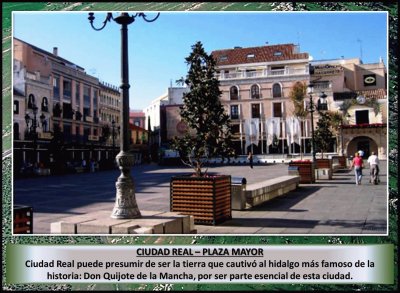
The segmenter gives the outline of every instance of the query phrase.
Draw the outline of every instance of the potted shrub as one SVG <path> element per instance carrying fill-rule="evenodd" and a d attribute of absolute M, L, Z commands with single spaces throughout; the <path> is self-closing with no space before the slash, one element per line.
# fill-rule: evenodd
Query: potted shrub
<path fill-rule="evenodd" d="M 201 42 L 197 42 L 192 48 L 192 52 L 185 60 L 189 67 L 187 77 L 179 80 L 188 87 L 189 91 L 183 95 L 183 105 L 180 110 L 182 121 L 187 126 L 183 135 L 174 139 L 172 147 L 179 152 L 180 159 L 185 165 L 189 166 L 194 170 L 193 174 L 186 176 L 176 176 L 171 179 L 170 210 L 194 216 L 195 223 L 208 224 L 216 224 L 231 218 L 231 179 L 229 175 L 209 175 L 206 168 L 210 158 L 220 157 L 225 158 L 232 156 L 234 152 L 231 143 L 230 119 L 220 101 L 221 92 L 219 88 L 219 82 L 216 77 L 215 62 L 212 56 L 206 53 Z"/>

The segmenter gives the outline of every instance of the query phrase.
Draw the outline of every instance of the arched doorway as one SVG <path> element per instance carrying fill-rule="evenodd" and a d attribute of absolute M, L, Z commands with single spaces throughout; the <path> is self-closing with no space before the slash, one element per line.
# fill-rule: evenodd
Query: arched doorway
<path fill-rule="evenodd" d="M 360 150 L 364 151 L 364 158 L 368 158 L 372 151 L 374 151 L 377 155 L 378 151 L 378 146 L 376 142 L 374 140 L 367 136 L 360 136 L 353 138 L 348 144 L 346 150 L 347 150 L 347 154 L 351 156 L 355 154 L 355 152 L 359 151 Z"/>

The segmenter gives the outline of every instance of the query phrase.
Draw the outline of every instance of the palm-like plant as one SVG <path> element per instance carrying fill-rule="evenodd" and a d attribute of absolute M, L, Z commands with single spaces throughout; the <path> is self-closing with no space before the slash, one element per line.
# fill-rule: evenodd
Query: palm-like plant
<path fill-rule="evenodd" d="M 293 115 L 296 117 L 303 123 L 309 112 L 305 109 L 304 104 L 304 100 L 306 96 L 307 92 L 307 87 L 306 83 L 298 82 L 296 82 L 292 87 L 289 96 L 293 103 L 294 107 Z M 301 143 L 300 144 L 300 152 L 301 160 L 303 157 L 303 147 Z"/>

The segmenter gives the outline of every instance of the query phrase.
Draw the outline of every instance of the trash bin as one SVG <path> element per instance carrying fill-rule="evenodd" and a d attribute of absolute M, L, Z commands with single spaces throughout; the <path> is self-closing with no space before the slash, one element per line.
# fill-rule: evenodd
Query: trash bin
<path fill-rule="evenodd" d="M 298 177 L 299 173 L 299 167 L 297 166 L 289 166 L 288 169 L 288 175 L 297 175 Z"/>
<path fill-rule="evenodd" d="M 231 180 L 231 195 L 232 209 L 235 210 L 241 210 L 245 209 L 246 203 L 246 198 L 245 194 L 247 181 L 246 178 L 242 177 L 232 177 Z"/>

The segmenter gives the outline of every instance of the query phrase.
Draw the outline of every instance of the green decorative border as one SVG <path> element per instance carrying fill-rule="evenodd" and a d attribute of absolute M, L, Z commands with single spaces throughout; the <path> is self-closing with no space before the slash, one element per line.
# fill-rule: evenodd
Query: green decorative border
<path fill-rule="evenodd" d="M 194 290 L 204 291 L 227 290 L 252 291 L 277 290 L 299 290 L 303 291 L 320 290 L 395 291 L 398 287 L 398 240 L 397 227 L 398 212 L 397 208 L 398 192 L 398 156 L 397 152 L 398 114 L 397 78 L 398 70 L 397 58 L 398 40 L 398 5 L 396 1 L 376 2 L 273 2 L 268 3 L 256 2 L 252 3 L 220 2 L 144 2 L 134 3 L 80 2 L 2 2 L 2 49 L 3 55 L 2 94 L 3 116 L 2 148 L 3 152 L 2 169 L 3 173 L 2 212 L 2 267 L 3 274 L 2 278 L 3 290 L 33 290 L 37 291 L 52 290 L 110 290 L 173 291 Z M 289 236 L 195 236 L 135 237 L 131 236 L 117 237 L 49 236 L 13 237 L 11 231 L 11 171 L 11 156 L 4 156 L 11 148 L 11 132 L 12 120 L 11 99 L 12 88 L 11 83 L 11 11 L 86 11 L 133 10 L 141 11 L 294 11 L 389 11 L 389 17 L 389 166 L 389 235 L 384 237 L 380 236 Z M 394 256 L 395 284 L 389 285 L 356 284 L 350 285 L 300 284 L 236 284 L 228 285 L 194 284 L 71 284 L 48 285 L 42 284 L 16 285 L 5 284 L 6 262 L 6 248 L 8 243 L 25 244 L 91 244 L 95 245 L 108 244 L 126 244 L 130 245 L 155 244 L 178 244 L 193 245 L 206 244 L 210 245 L 217 244 L 325 244 L 340 245 L 349 244 L 394 244 Z"/>

